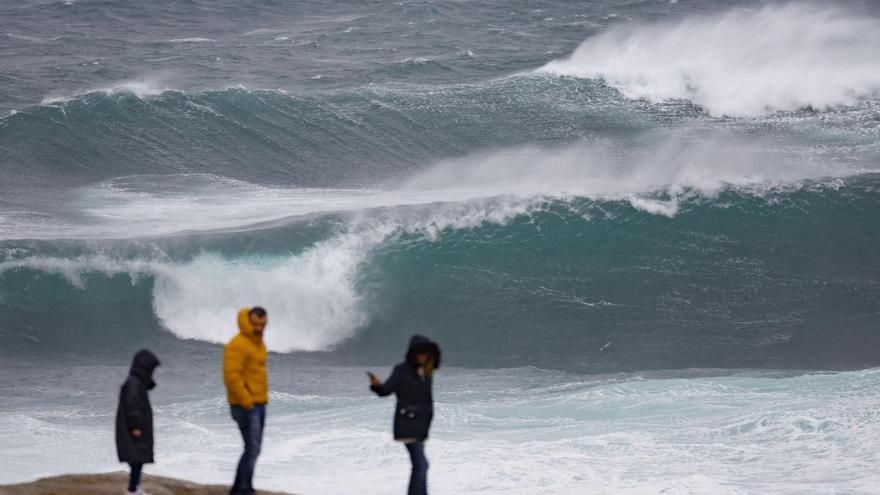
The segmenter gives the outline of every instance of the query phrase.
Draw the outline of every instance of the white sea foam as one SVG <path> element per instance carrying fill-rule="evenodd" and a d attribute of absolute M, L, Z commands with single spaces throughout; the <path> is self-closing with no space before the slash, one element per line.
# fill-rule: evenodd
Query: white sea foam
<path fill-rule="evenodd" d="M 60 39 L 57 37 L 48 38 L 12 33 L 5 33 L 8 37 L 19 40 L 26 41 L 34 43 L 48 43 Z"/>
<path fill-rule="evenodd" d="M 158 80 L 152 79 L 144 79 L 142 80 L 130 80 L 117 82 L 104 86 L 82 90 L 74 93 L 66 95 L 50 94 L 43 98 L 40 103 L 42 105 L 50 105 L 64 103 L 74 99 L 79 96 L 94 93 L 102 93 L 108 95 L 123 93 L 131 94 L 142 99 L 158 96 L 169 91 L 174 90 Z"/>
<path fill-rule="evenodd" d="M 286 32 L 287 31 L 284 29 L 260 28 L 258 29 L 243 33 L 242 36 L 250 36 L 264 34 L 269 34 Z"/>
<path fill-rule="evenodd" d="M 148 77 L 136 79 L 112 82 L 105 85 L 81 89 L 65 93 L 53 92 L 41 99 L 40 105 L 54 105 L 69 102 L 83 96 L 99 93 L 107 95 L 122 94 L 130 94 L 142 99 L 148 99 L 164 95 L 168 93 L 186 93 L 191 90 L 185 85 L 174 85 L 168 79 L 174 79 L 172 74 L 164 76 Z M 217 88 L 195 90 L 201 92 L 236 90 L 258 93 L 274 93 L 284 95 L 291 94 L 288 90 L 281 88 L 250 88 L 242 84 L 231 84 Z M 151 60 L 156 62 L 171 60 L 171 58 Z M 215 41 L 206 39 L 202 41 Z"/>
<path fill-rule="evenodd" d="M 793 3 L 786 5 L 771 5 L 756 9 L 738 9 L 708 16 L 695 16 L 671 23 L 639 25 L 620 24 L 587 40 L 568 58 L 552 62 L 537 70 L 545 73 L 603 79 L 629 97 L 654 101 L 686 99 L 700 105 L 712 114 L 749 117 L 779 111 L 791 111 L 806 107 L 820 109 L 853 104 L 880 97 L 880 58 L 877 53 L 880 42 L 880 19 L 849 12 L 842 8 Z"/>
<path fill-rule="evenodd" d="M 196 37 L 191 37 L 187 38 L 183 38 L 171 39 L 167 41 L 174 43 L 195 43 L 212 42 L 216 40 L 210 38 Z"/>
<path fill-rule="evenodd" d="M 154 277 L 153 296 L 154 312 L 162 325 L 178 337 L 219 343 L 227 341 L 236 331 L 232 323 L 236 308 L 259 303 L 273 309 L 273 331 L 267 337 L 267 344 L 273 351 L 325 350 L 353 334 L 365 317 L 359 305 L 359 297 L 354 288 L 355 269 L 364 253 L 341 239 L 335 239 L 327 243 L 321 243 L 299 255 L 278 258 L 229 260 L 216 255 L 206 254 L 187 262 L 176 263 L 157 260 L 122 260 L 104 256 L 90 256 L 75 258 L 34 257 L 0 263 L 0 274 L 19 269 L 31 269 L 62 275 L 75 287 L 87 289 L 89 276 L 129 275 L 134 283 L 144 276 Z"/>
<path fill-rule="evenodd" d="M 626 377 L 602 379 L 522 368 L 494 371 L 442 370 L 435 382 L 436 418 L 427 450 L 431 462 L 430 483 L 432 492 L 454 494 L 631 494 L 721 495 L 819 493 L 873 494 L 880 480 L 874 468 L 878 462 L 878 370 L 786 377 L 739 376 L 665 379 Z M 258 473 L 259 487 L 299 493 L 348 493 L 354 485 L 364 494 L 404 493 L 409 466 L 404 448 L 390 439 L 389 401 L 380 401 L 363 391 L 361 369 L 327 368 L 290 368 L 275 359 L 272 388 L 286 392 L 272 394 L 271 421 L 265 437 Z M 106 386 L 107 366 L 55 368 L 50 362 L 39 371 L 47 385 L 23 394 L 12 393 L 0 415 L 0 441 L 17 452 L 0 466 L 0 484 L 65 472 L 118 470 L 111 436 L 113 389 Z M 214 379 L 196 389 L 184 376 L 216 373 L 216 363 L 169 363 L 153 396 L 157 420 L 157 462 L 149 472 L 215 483 L 228 483 L 241 444 L 237 431 L 228 416 L 220 384 Z M 83 397 L 67 397 L 60 406 L 49 386 L 75 381 L 85 384 Z M 52 407 L 40 407 L 44 395 Z M 123 376 L 124 367 L 108 371 Z M 78 456 L 85 448 L 92 456 Z"/>
<path fill-rule="evenodd" d="M 267 346 L 274 351 L 309 350 L 326 350 L 353 334 L 365 320 L 365 312 L 360 306 L 360 297 L 354 286 L 357 266 L 364 253 L 339 238 L 327 243 L 321 243 L 299 255 L 278 259 L 232 261 L 213 255 L 200 256 L 191 262 L 179 265 L 162 265 L 158 268 L 153 294 L 154 311 L 164 326 L 180 337 L 217 342 L 226 342 L 236 332 L 230 325 L 232 309 L 259 303 L 273 309 L 273 331 L 267 334 Z"/>

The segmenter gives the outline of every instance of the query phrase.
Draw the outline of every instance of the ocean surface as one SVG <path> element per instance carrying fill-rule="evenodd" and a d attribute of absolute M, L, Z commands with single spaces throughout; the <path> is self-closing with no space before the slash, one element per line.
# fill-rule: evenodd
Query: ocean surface
<path fill-rule="evenodd" d="M 230 482 L 241 443 L 226 406 L 220 371 L 221 345 L 234 335 L 237 308 L 255 304 L 267 307 L 272 397 L 257 487 L 312 493 L 402 494 L 409 462 L 389 433 L 393 403 L 370 395 L 364 370 L 387 374 L 414 332 L 429 335 L 444 347 L 444 365 L 436 377 L 437 418 L 428 450 L 432 494 L 874 494 L 880 490 L 880 50 L 880 4 L 873 1 L 795 2 L 698 0 L 504 1 L 21 0 L 0 3 L 0 457 L 0 485 L 55 474 L 119 470 L 112 441 L 116 396 L 133 352 L 147 346 L 163 360 L 153 397 L 157 420 L 157 463 L 146 472 L 213 482 Z"/>

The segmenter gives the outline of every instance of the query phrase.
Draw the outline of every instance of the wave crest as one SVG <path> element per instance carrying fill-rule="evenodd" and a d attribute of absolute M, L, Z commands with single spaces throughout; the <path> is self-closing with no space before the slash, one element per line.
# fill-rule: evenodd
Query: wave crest
<path fill-rule="evenodd" d="M 587 40 L 568 58 L 552 62 L 537 70 L 544 73 L 602 79 L 628 97 L 658 101 L 684 99 L 692 101 L 716 116 L 751 117 L 779 111 L 792 111 L 804 108 L 824 109 L 855 104 L 880 96 L 880 59 L 876 55 L 880 42 L 880 19 L 862 16 L 836 8 L 790 4 L 765 7 L 757 10 L 733 10 L 712 16 L 688 18 L 675 23 L 615 27 Z"/>
<path fill-rule="evenodd" d="M 159 96 L 175 90 L 168 87 L 157 80 L 149 79 L 142 80 L 130 80 L 117 82 L 109 85 L 85 90 L 69 95 L 62 95 L 52 94 L 48 95 L 41 100 L 40 105 L 52 105 L 69 102 L 83 96 L 98 93 L 106 95 L 125 94 L 130 94 L 142 99 Z"/>
<path fill-rule="evenodd" d="M 130 276 L 133 285 L 145 278 L 153 279 L 152 302 L 154 314 L 165 329 L 180 338 L 223 343 L 235 334 L 234 313 L 236 308 L 258 304 L 271 308 L 273 324 L 266 336 L 267 346 L 274 351 L 309 351 L 326 350 L 348 337 L 364 322 L 365 315 L 359 306 L 360 298 L 354 287 L 354 272 L 361 259 L 355 245 L 342 239 L 335 239 L 315 246 L 298 255 L 240 259 L 226 259 L 216 254 L 202 254 L 187 262 L 143 259 L 122 259 L 101 255 L 67 258 L 37 256 L 0 263 L 0 274 L 21 269 L 60 275 L 76 288 L 87 290 L 90 276 Z"/>

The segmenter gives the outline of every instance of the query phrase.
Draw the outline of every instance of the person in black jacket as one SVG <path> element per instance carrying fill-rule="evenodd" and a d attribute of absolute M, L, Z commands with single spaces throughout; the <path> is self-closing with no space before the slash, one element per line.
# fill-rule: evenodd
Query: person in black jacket
<path fill-rule="evenodd" d="M 116 443 L 119 462 L 127 462 L 131 468 L 128 493 L 144 494 L 139 485 L 143 464 L 154 462 L 154 443 L 152 410 L 148 395 L 148 391 L 154 388 L 153 373 L 160 363 L 156 356 L 148 350 L 141 350 L 135 354 L 129 375 L 121 388 L 116 420 Z"/>
<path fill-rule="evenodd" d="M 424 336 L 414 335 L 410 341 L 405 361 L 397 365 L 388 379 L 383 383 L 373 374 L 368 372 L 371 390 L 381 397 L 396 393 L 397 401 L 394 418 L 394 439 L 405 444 L 411 458 L 412 468 L 408 491 L 408 495 L 427 495 L 427 478 L 428 462 L 425 456 L 424 443 L 428 437 L 433 415 L 432 381 L 434 370 L 440 367 L 441 353 L 439 346 Z"/>

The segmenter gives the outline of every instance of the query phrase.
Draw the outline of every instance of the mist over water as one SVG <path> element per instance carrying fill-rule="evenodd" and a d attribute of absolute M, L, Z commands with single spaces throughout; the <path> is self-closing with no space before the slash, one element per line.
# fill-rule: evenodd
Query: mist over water
<path fill-rule="evenodd" d="M 448 368 L 438 376 L 438 423 L 431 442 L 432 490 L 441 493 L 872 493 L 878 437 L 870 411 L 878 409 L 874 368 L 880 365 L 880 78 L 880 12 L 873 2 L 544 2 L 535 6 L 446 2 L 358 3 L 29 1 L 0 9 L 0 251 L 0 389 L 10 401 L 0 414 L 0 441 L 20 453 L 0 463 L 0 484 L 63 472 L 115 470 L 108 422 L 130 354 L 142 346 L 156 350 L 164 364 L 155 395 L 159 436 L 157 473 L 226 483 L 238 446 L 217 370 L 239 306 L 259 304 L 268 308 L 272 406 L 259 486 L 303 493 L 343 493 L 356 483 L 367 494 L 402 490 L 406 460 L 386 432 L 390 404 L 367 396 L 361 367 L 381 372 L 401 358 L 406 338 L 419 331 L 440 341 Z M 95 452 L 88 462 L 73 462 L 72 444 Z"/>
<path fill-rule="evenodd" d="M 843 8 L 804 3 L 769 4 L 760 8 L 731 10 L 717 14 L 689 17 L 670 22 L 643 25 L 621 24 L 588 39 L 568 58 L 551 62 L 538 71 L 604 80 L 630 98 L 643 98 L 650 101 L 690 100 L 715 116 L 753 117 L 779 111 L 794 111 L 806 108 L 821 110 L 854 105 L 880 96 L 880 63 L 874 54 L 880 43 L 880 20 Z"/>

